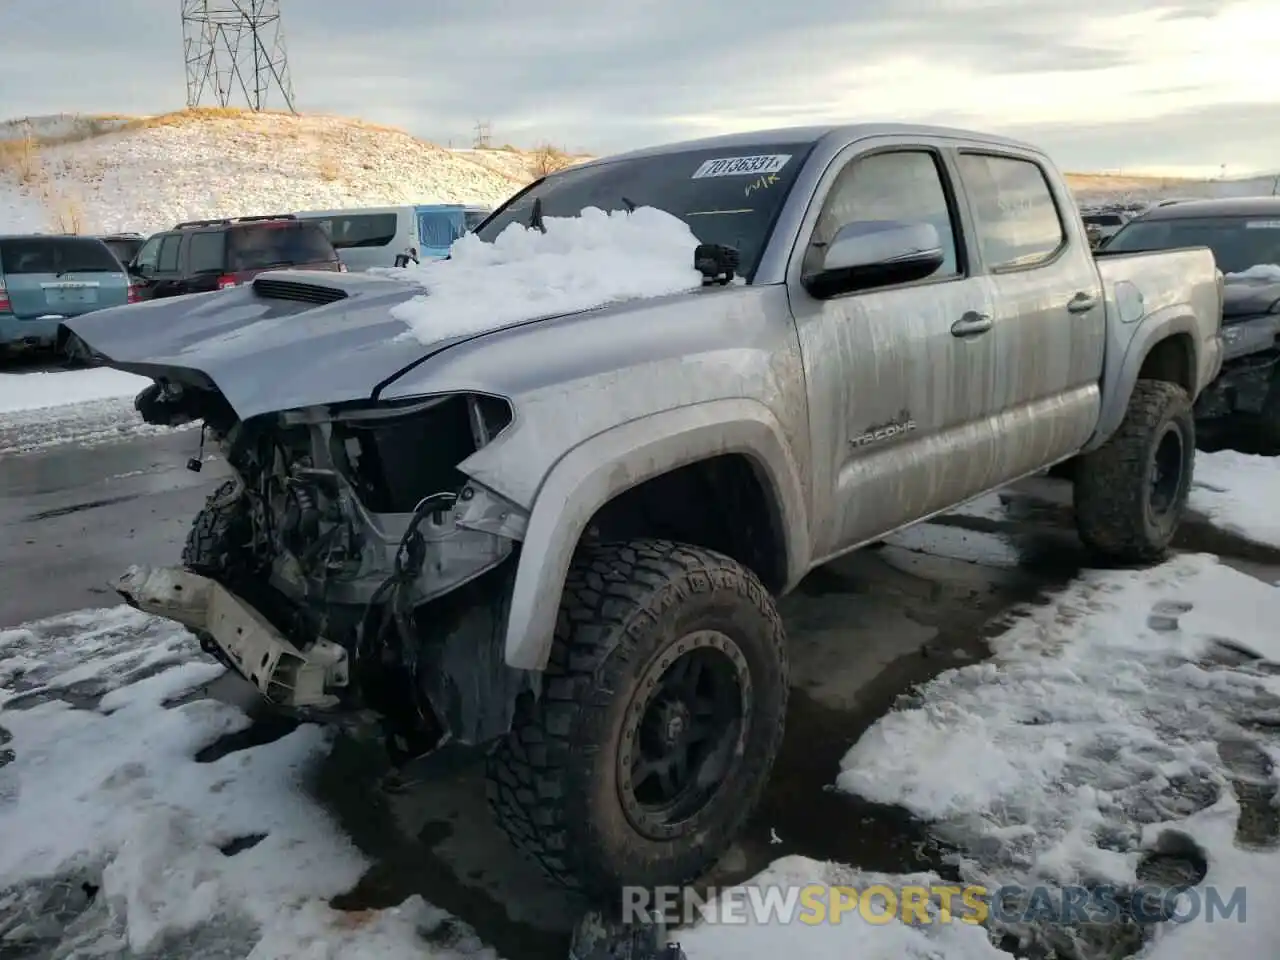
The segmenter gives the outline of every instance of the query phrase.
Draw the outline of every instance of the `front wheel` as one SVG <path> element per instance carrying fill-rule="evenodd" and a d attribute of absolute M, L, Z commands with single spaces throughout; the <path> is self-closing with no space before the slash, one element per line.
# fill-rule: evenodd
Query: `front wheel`
<path fill-rule="evenodd" d="M 1183 387 L 1163 381 L 1139 380 L 1136 384 L 1124 419 L 1116 433 L 1102 446 L 1078 459 L 1074 481 L 1074 504 L 1078 531 L 1085 545 L 1114 562 L 1126 563 L 1152 562 L 1163 558 L 1185 513 L 1193 476 L 1195 449 L 1195 431 L 1191 401 Z"/>
<path fill-rule="evenodd" d="M 567 577 L 551 655 L 538 702 L 523 701 L 510 733 L 489 756 L 489 801 L 495 816 L 515 845 L 534 857 L 554 880 L 600 899 L 615 896 L 625 884 L 651 887 L 685 884 L 706 872 L 733 842 L 755 808 L 769 776 L 782 737 L 788 690 L 788 664 L 782 623 L 768 591 L 752 573 L 722 554 L 666 541 L 644 540 L 582 547 Z"/>

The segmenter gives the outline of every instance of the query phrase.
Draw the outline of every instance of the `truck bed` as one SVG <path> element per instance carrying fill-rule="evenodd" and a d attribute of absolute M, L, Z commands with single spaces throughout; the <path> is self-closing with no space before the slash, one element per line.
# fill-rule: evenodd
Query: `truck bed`
<path fill-rule="evenodd" d="M 1177 250 L 1096 255 L 1096 262 L 1105 292 L 1106 310 L 1125 322 L 1109 325 L 1104 381 L 1117 376 L 1131 348 L 1143 346 L 1144 328 L 1150 330 L 1166 317 L 1177 318 L 1175 325 L 1195 342 L 1196 369 L 1192 371 L 1192 400 L 1217 376 L 1222 356 L 1221 325 L 1223 279 L 1212 253 L 1206 246 Z"/>

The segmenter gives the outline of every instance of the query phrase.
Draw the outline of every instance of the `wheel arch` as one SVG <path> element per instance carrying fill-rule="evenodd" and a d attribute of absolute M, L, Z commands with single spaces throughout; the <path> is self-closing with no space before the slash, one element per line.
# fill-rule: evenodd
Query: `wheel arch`
<path fill-rule="evenodd" d="M 547 663 L 565 579 L 575 551 L 599 510 L 621 495 L 653 479 L 714 458 L 733 456 L 745 458 L 759 482 L 779 550 L 776 568 L 761 577 L 776 591 L 788 589 L 804 572 L 811 552 L 807 508 L 799 471 L 778 421 L 764 405 L 750 400 L 725 400 L 685 407 L 638 419 L 601 433 L 571 449 L 555 463 L 540 486 L 531 509 L 512 592 L 505 639 L 505 660 L 510 667 L 542 671 Z"/>

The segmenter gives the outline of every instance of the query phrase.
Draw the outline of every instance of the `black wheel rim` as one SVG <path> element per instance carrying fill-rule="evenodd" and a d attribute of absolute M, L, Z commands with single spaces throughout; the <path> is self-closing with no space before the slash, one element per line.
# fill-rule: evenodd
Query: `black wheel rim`
<path fill-rule="evenodd" d="M 618 787 L 624 810 L 634 829 L 652 840 L 670 840 L 696 828 L 701 817 L 713 804 L 742 759 L 752 709 L 751 684 L 745 656 L 732 638 L 720 632 L 708 630 L 689 634 L 671 646 L 647 668 L 628 707 L 618 757 Z"/>
<path fill-rule="evenodd" d="M 1173 511 L 1181 491 L 1184 477 L 1184 439 L 1181 431 L 1176 424 L 1169 424 L 1155 445 L 1151 460 L 1149 479 L 1149 510 L 1154 519 L 1163 520 Z"/>

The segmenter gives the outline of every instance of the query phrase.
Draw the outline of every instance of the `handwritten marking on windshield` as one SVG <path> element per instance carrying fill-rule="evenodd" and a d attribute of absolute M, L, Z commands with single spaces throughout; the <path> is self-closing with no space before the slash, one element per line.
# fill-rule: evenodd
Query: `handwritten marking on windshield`
<path fill-rule="evenodd" d="M 767 174 L 761 176 L 756 180 L 745 188 L 744 195 L 749 197 L 754 191 L 766 189 L 779 181 L 780 178 L 773 174 Z"/>

